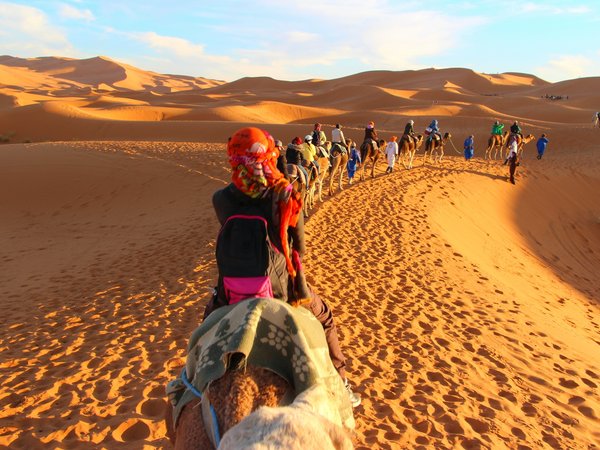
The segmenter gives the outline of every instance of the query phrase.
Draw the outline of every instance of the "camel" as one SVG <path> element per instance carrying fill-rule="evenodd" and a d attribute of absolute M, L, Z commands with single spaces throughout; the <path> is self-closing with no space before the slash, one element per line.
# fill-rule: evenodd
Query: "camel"
<path fill-rule="evenodd" d="M 313 209 L 315 205 L 315 194 L 317 186 L 317 180 L 319 172 L 318 173 L 315 166 L 311 164 L 310 166 L 305 168 L 309 174 L 309 178 L 305 197 L 303 203 L 305 217 L 309 217 L 308 216 L 309 211 Z"/>
<path fill-rule="evenodd" d="M 287 170 L 288 174 L 291 178 L 290 182 L 291 182 L 293 188 L 296 192 L 300 193 L 303 203 L 303 210 L 305 215 L 307 215 L 307 212 L 305 208 L 306 204 L 307 190 L 307 182 L 306 178 L 304 174 L 299 168 L 296 164 L 287 164 Z"/>
<path fill-rule="evenodd" d="M 521 157 L 523 150 L 524 145 L 525 145 L 534 140 L 535 140 L 535 136 L 532 134 L 528 134 L 528 135 L 522 138 L 522 140 L 520 135 L 513 136 L 517 138 L 517 142 L 518 156 Z M 507 156 L 507 158 L 509 153 L 508 146 L 510 145 L 511 137 L 510 135 L 509 137 L 506 141 L 505 146 Z"/>
<path fill-rule="evenodd" d="M 329 156 L 331 148 L 331 141 L 326 141 L 324 148 L 325 151 L 323 156 L 318 157 L 317 161 L 319 165 L 320 171 L 318 176 L 316 180 L 316 190 L 315 195 L 317 199 L 321 202 L 323 202 L 322 191 L 323 185 L 327 176 L 330 172 L 330 161 Z"/>
<path fill-rule="evenodd" d="M 176 449 L 292 448 L 301 449 L 353 449 L 350 433 L 355 424 L 349 399 L 342 380 L 328 357 L 327 344 L 322 326 L 309 310 L 301 307 L 297 308 L 275 299 L 252 298 L 213 311 L 193 333 L 189 344 L 186 365 L 179 377 L 167 385 L 167 393 L 170 401 L 165 412 L 167 435 Z M 309 433 L 306 428 L 306 422 L 311 423 Z M 302 355 L 300 368 L 298 360 L 297 355 Z"/>
<path fill-rule="evenodd" d="M 334 192 L 333 189 L 334 180 L 339 176 L 339 189 L 343 191 L 343 186 L 342 181 L 344 172 L 346 168 L 349 156 L 347 149 L 336 143 L 331 150 L 331 162 L 332 166 L 330 170 L 329 187 L 328 195 L 332 196 Z M 350 139 L 346 139 L 347 148 L 349 148 L 352 141 Z"/>
<path fill-rule="evenodd" d="M 300 394 L 290 406 L 276 407 L 262 407 L 245 418 L 226 433 L 221 442 L 219 450 L 237 450 L 241 448 L 252 450 L 261 450 L 267 448 L 302 450 L 350 450 L 354 448 L 348 433 L 339 425 L 340 417 L 335 411 L 327 407 L 327 393 L 322 385 L 317 385 Z"/>
<path fill-rule="evenodd" d="M 500 159 L 503 159 L 503 148 L 506 144 L 507 139 L 508 135 L 508 131 L 504 131 L 503 135 L 491 134 L 488 140 L 488 146 L 485 151 L 484 159 L 492 159 L 491 157 L 492 151 L 495 151 L 494 156 L 494 160 L 497 160 L 498 150 L 500 153 Z"/>
<path fill-rule="evenodd" d="M 359 178 L 361 181 L 365 179 L 365 173 L 367 161 L 371 161 L 371 178 L 374 178 L 374 173 L 376 162 L 378 161 L 381 151 L 382 146 L 385 146 L 385 141 L 380 140 L 378 150 L 374 147 L 371 140 L 365 140 L 360 148 L 361 160 L 360 176 Z"/>
<path fill-rule="evenodd" d="M 530 142 L 536 139 L 534 135 L 532 134 L 528 134 L 528 135 L 524 137 L 520 144 L 519 143 L 518 150 L 519 158 L 521 158 L 524 150 L 524 146 Z"/>
<path fill-rule="evenodd" d="M 416 153 L 422 144 L 423 142 L 423 136 L 420 134 L 415 137 L 411 139 L 407 138 L 405 134 L 401 139 L 399 145 L 399 158 L 403 164 L 406 169 L 412 169 L 413 165 L 413 160 Z M 405 156 L 409 160 L 405 163 Z"/>
<path fill-rule="evenodd" d="M 446 132 L 441 140 L 427 139 L 425 143 L 425 148 L 423 160 L 423 165 L 425 165 L 426 159 L 429 152 L 430 159 L 434 162 L 441 162 L 442 158 L 444 154 L 444 147 L 447 141 L 452 138 L 450 132 Z"/>

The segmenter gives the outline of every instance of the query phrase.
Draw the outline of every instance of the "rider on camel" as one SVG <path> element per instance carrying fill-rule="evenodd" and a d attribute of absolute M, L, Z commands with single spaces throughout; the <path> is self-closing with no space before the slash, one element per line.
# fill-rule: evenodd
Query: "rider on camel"
<path fill-rule="evenodd" d="M 305 177 L 305 180 L 308 180 L 308 173 L 306 169 L 303 164 L 304 158 L 302 152 L 302 141 L 300 137 L 295 137 L 290 144 L 288 144 L 286 151 L 286 159 L 288 164 L 293 164 L 297 166 L 301 170 Z"/>
<path fill-rule="evenodd" d="M 442 136 L 439 129 L 438 120 L 434 119 L 429 126 L 428 129 L 430 131 L 429 138 L 427 138 L 431 141 L 432 140 L 441 140 Z"/>
<path fill-rule="evenodd" d="M 302 147 L 302 154 L 305 160 L 308 164 L 309 169 L 311 165 L 315 167 L 317 174 L 321 171 L 317 159 L 317 152 L 316 147 L 312 144 L 313 139 L 312 135 L 306 135 L 304 139 L 304 143 Z"/>
<path fill-rule="evenodd" d="M 520 137 L 522 142 L 523 137 L 521 128 L 519 125 L 518 121 L 515 121 L 511 127 L 510 126 L 511 137 L 515 138 L 517 139 L 517 143 L 519 143 L 519 141 L 517 137 L 518 136 Z"/>
<path fill-rule="evenodd" d="M 332 143 L 333 145 L 338 144 L 347 149 L 347 146 L 345 142 L 345 138 L 342 130 L 341 129 L 341 125 L 338 123 L 332 131 Z"/>
<path fill-rule="evenodd" d="M 374 122 L 370 121 L 365 129 L 365 134 L 364 138 L 363 143 L 370 140 L 372 143 L 374 149 L 377 150 L 378 148 L 378 138 L 377 133 L 374 128 Z"/>
<path fill-rule="evenodd" d="M 503 134 L 504 124 L 501 123 L 497 120 L 496 120 L 492 128 L 491 134 L 494 135 L 499 135 L 501 136 Z"/>
<path fill-rule="evenodd" d="M 403 139 L 407 139 L 410 142 L 415 140 L 414 127 L 414 122 L 413 120 L 409 120 L 409 121 L 406 125 L 404 130 Z"/>

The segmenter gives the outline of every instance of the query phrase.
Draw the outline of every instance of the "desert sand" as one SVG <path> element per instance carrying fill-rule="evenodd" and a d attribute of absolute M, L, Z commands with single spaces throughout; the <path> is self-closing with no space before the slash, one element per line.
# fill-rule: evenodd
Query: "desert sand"
<path fill-rule="evenodd" d="M 61 58 L 20 59 L 0 56 L 0 135 L 7 143 L 0 146 L 0 308 L 3 332 L 0 338 L 0 446 L 15 448 L 170 448 L 162 418 L 165 405 L 164 386 L 183 366 L 187 339 L 199 322 L 215 278 L 214 245 L 218 224 L 211 207 L 211 194 L 230 181 L 224 142 L 240 125 L 259 125 L 286 142 L 310 132 L 315 121 L 322 122 L 328 137 L 335 123 L 342 123 L 347 136 L 360 141 L 365 123 L 372 119 L 383 138 L 400 134 L 411 118 L 418 133 L 434 118 L 454 137 L 441 164 L 423 163 L 421 150 L 411 171 L 398 164 L 389 176 L 382 161 L 374 178 L 348 185 L 318 205 L 308 218 L 306 267 L 309 280 L 334 309 L 351 381 L 364 400 L 355 411 L 357 449 L 450 448 L 532 449 L 590 449 L 600 445 L 600 130 L 591 127 L 592 113 L 600 108 L 600 77 L 551 83 L 527 74 L 480 74 L 463 68 L 398 72 L 368 72 L 334 80 L 281 81 L 268 78 L 247 78 L 230 82 L 147 72 L 103 57 L 81 60 Z M 519 119 L 525 133 L 547 134 L 551 142 L 542 161 L 535 158 L 535 142 L 526 147 L 515 185 L 507 183 L 507 166 L 482 158 L 493 120 L 509 124 Z M 468 134 L 475 134 L 475 158 L 467 163 L 461 155 L 462 142 Z M 550 101 L 545 94 L 564 96 Z"/>

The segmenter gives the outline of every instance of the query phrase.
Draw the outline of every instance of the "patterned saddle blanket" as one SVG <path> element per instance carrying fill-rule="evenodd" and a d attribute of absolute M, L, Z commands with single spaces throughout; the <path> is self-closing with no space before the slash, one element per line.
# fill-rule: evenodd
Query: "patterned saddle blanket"
<path fill-rule="evenodd" d="M 201 392 L 213 381 L 224 375 L 227 370 L 243 370 L 246 365 L 269 369 L 285 379 L 294 388 L 295 396 L 318 384 L 324 385 L 331 401 L 336 403 L 343 425 L 349 429 L 355 428 L 352 408 L 342 380 L 332 364 L 322 326 L 310 311 L 302 307 L 296 308 L 279 300 L 267 298 L 255 298 L 215 309 L 192 334 L 189 342 L 185 372 L 189 381 L 194 388 Z M 194 393 L 187 387 L 174 406 L 173 418 L 175 423 L 184 405 L 194 398 Z"/>

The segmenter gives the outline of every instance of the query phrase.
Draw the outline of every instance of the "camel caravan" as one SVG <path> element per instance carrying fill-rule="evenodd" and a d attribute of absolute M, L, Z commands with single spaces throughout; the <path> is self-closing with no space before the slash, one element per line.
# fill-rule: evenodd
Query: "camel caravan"
<path fill-rule="evenodd" d="M 166 386 L 168 402 L 165 414 L 167 434 L 176 449 L 261 449 L 344 450 L 353 448 L 354 408 L 360 404 L 360 396 L 353 392 L 345 376 L 345 359 L 340 348 L 331 310 L 306 282 L 301 261 L 304 245 L 304 219 L 319 200 L 323 202 L 323 188 L 326 182 L 329 197 L 343 189 L 344 173 L 351 185 L 355 171 L 364 181 L 368 164 L 373 179 L 377 162 L 387 159 L 389 174 L 396 159 L 401 161 L 406 169 L 412 169 L 416 152 L 424 147 L 423 165 L 427 157 L 436 164 L 442 161 L 445 145 L 451 141 L 451 133 L 440 134 L 437 121 L 433 121 L 424 134 L 415 134 L 410 120 L 399 142 L 394 135 L 389 142 L 378 138 L 372 121 L 365 130 L 365 137 L 359 151 L 355 142 L 344 137 L 338 124 L 329 142 L 317 123 L 313 133 L 302 139 L 296 136 L 286 148 L 265 131 L 252 127 L 239 130 L 228 142 L 228 158 L 232 168 L 232 183 L 213 195 L 213 207 L 222 226 L 216 240 L 216 259 L 219 277 L 201 323 L 192 334 L 187 349 L 187 360 L 178 377 Z M 535 137 L 501 132 L 493 131 L 485 157 L 490 160 L 493 151 L 501 153 L 512 137 L 522 148 Z"/>

